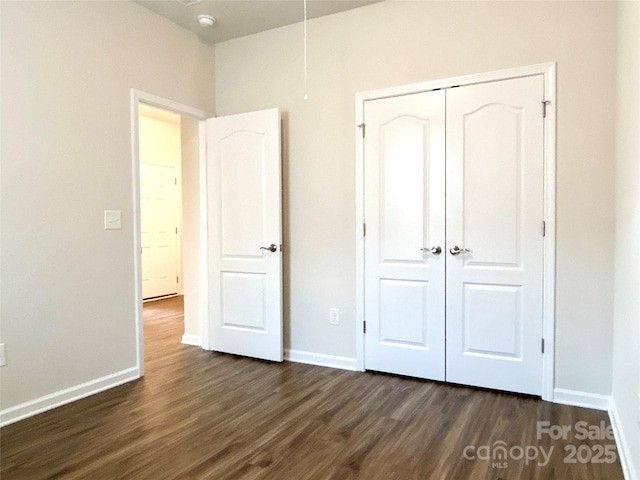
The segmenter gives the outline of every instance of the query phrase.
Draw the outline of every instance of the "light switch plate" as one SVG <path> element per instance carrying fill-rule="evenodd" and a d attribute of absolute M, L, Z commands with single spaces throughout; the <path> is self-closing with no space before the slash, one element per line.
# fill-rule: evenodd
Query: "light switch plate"
<path fill-rule="evenodd" d="M 121 211 L 119 210 L 104 210 L 104 230 L 118 230 L 122 228 Z"/>
<path fill-rule="evenodd" d="M 0 367 L 5 366 L 6 364 L 6 346 L 3 342 L 1 345 L 0 343 Z"/>

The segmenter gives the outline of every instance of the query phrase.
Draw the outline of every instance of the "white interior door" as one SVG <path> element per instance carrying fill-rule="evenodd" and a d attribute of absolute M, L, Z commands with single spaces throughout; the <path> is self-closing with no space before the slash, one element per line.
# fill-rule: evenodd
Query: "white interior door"
<path fill-rule="evenodd" d="M 451 382 L 531 394 L 540 394 L 542 369 L 541 355 L 543 292 L 543 77 L 539 75 L 457 88 L 447 90 L 447 337 L 446 379 Z"/>
<path fill-rule="evenodd" d="M 443 381 L 445 372 L 445 285 L 444 280 L 446 256 L 441 252 L 445 245 L 445 159 L 444 155 L 445 99 L 444 90 L 365 102 L 365 217 L 366 225 L 365 248 L 365 366 L 369 369 Z"/>
<path fill-rule="evenodd" d="M 141 203 L 141 238 L 142 254 L 141 261 L 143 298 L 146 299 L 178 293 L 178 282 L 179 256 L 177 224 L 178 220 L 178 205 L 175 167 L 141 163 L 140 167 Z"/>
<path fill-rule="evenodd" d="M 283 361 L 282 307 L 281 198 L 281 156 L 280 115 L 277 109 L 261 111 L 207 120 L 208 237 L 210 293 L 210 344 L 212 350 L 277 361 Z"/>

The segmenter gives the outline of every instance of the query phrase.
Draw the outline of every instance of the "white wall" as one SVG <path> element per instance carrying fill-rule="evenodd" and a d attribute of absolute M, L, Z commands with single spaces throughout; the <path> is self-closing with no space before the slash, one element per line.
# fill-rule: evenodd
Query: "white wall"
<path fill-rule="evenodd" d="M 1 405 L 4 410 L 71 388 L 136 367 L 135 309 L 133 275 L 134 264 L 130 98 L 131 87 L 205 110 L 214 111 L 214 48 L 202 45 L 195 36 L 131 2 L 95 1 L 44 2 L 1 2 L 2 94 L 2 202 L 1 235 L 2 342 L 7 343 L 8 365 L 1 370 Z M 122 209 L 123 230 L 103 231 L 103 209 Z"/>
<path fill-rule="evenodd" d="M 616 229 L 614 346 L 613 351 L 613 411 L 618 420 L 622 435 L 628 448 L 627 457 L 630 473 L 627 478 L 640 479 L 640 246 L 640 48 L 640 2 L 622 2 L 618 8 L 618 48 L 617 117 L 616 121 L 617 141 Z"/>
<path fill-rule="evenodd" d="M 179 169 L 181 164 L 181 136 L 180 115 L 175 115 L 177 121 L 167 121 L 151 117 L 141 112 L 139 116 L 139 157 L 141 163 L 146 163 L 174 167 Z"/>
<path fill-rule="evenodd" d="M 558 62 L 557 281 L 557 322 L 556 387 L 602 394 L 611 393 L 614 215 L 615 91 L 616 3 L 606 2 L 465 2 L 389 1 L 308 22 L 308 100 L 304 101 L 303 32 L 300 24 L 216 45 L 216 114 L 223 115 L 278 106 L 284 111 L 285 124 L 284 151 L 284 217 L 287 258 L 286 299 L 286 346 L 291 349 L 348 357 L 355 357 L 355 92 L 552 61 Z M 341 327 L 329 326 L 328 307 L 341 307 Z"/>

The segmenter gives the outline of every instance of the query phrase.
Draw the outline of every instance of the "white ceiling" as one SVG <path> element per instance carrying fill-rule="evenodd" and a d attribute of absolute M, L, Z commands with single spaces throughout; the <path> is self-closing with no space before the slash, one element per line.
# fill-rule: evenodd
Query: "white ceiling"
<path fill-rule="evenodd" d="M 141 5 L 190 31 L 196 33 L 203 42 L 212 44 L 300 22 L 304 20 L 304 0 L 132 0 Z M 382 0 L 307 0 L 307 18 L 311 19 L 375 3 Z M 209 14 L 216 18 L 214 27 L 200 27 L 196 17 L 201 14 Z"/>

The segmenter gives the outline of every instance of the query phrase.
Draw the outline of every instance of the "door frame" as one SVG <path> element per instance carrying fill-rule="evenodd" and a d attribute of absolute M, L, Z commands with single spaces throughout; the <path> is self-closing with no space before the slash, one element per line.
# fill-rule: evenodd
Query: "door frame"
<path fill-rule="evenodd" d="M 136 89 L 131 89 L 130 93 L 132 180 L 133 194 L 132 203 L 134 266 L 133 278 L 134 282 L 135 328 L 136 335 L 137 365 L 139 376 L 144 376 L 144 348 L 142 295 L 141 243 L 140 184 L 139 131 L 138 104 L 142 103 L 194 119 L 199 121 L 199 155 L 200 217 L 199 221 L 200 231 L 200 242 L 202 262 L 206 266 L 207 252 L 206 172 L 206 134 L 203 120 L 214 116 L 205 111 Z M 208 275 L 205 267 L 200 273 L 200 288 L 201 292 L 199 310 L 202 318 L 203 348 L 208 349 L 208 322 L 203 320 L 207 318 L 208 306 L 207 296 L 208 284 Z"/>
<path fill-rule="evenodd" d="M 555 354 L 555 292 L 556 232 L 556 62 L 546 63 L 463 76 L 356 93 L 356 128 L 355 134 L 356 156 L 356 222 L 355 226 L 356 248 L 356 314 L 355 318 L 356 354 L 356 370 L 365 371 L 364 348 L 364 313 L 365 299 L 364 290 L 365 280 L 364 237 L 363 233 L 365 216 L 364 207 L 364 143 L 361 126 L 364 125 L 364 102 L 368 101 L 441 89 L 517 78 L 536 75 L 544 75 L 544 100 L 547 104 L 543 138 L 544 166 L 543 188 L 544 192 L 544 218 L 546 229 L 544 238 L 543 279 L 543 304 L 542 333 L 545 344 L 545 351 L 542 356 L 542 400 L 553 401 Z"/>

